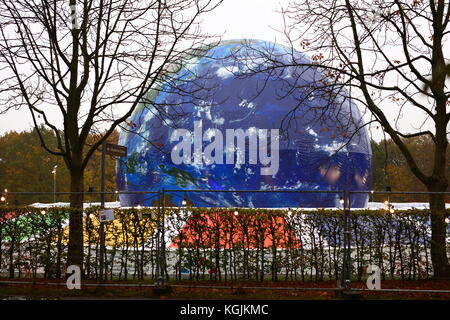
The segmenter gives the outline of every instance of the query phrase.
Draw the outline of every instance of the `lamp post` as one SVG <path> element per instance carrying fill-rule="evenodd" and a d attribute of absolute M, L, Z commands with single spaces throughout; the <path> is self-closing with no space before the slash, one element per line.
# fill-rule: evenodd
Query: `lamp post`
<path fill-rule="evenodd" d="M 56 173 L 57 165 L 55 165 L 52 171 L 54 183 L 54 189 L 53 187 L 54 195 L 54 201 L 52 202 L 56 203 Z"/>

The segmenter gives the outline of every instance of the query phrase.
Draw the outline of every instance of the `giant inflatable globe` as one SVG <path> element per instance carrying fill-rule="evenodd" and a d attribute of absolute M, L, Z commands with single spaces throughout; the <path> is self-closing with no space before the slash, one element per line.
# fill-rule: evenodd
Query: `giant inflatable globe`
<path fill-rule="evenodd" d="M 136 191 L 178 190 L 181 192 L 166 192 L 168 201 L 174 205 L 181 205 L 187 200 L 195 206 L 218 207 L 253 207 L 262 208 L 285 207 L 339 207 L 340 194 L 317 191 L 369 190 L 371 154 L 370 143 L 359 112 L 342 86 L 333 87 L 331 82 L 318 67 L 300 67 L 298 63 L 312 63 L 307 56 L 272 43 L 254 40 L 250 41 L 227 41 L 199 49 L 181 58 L 168 69 L 160 82 L 152 87 L 127 123 L 128 128 L 120 133 L 119 144 L 128 147 L 128 156 L 119 160 L 117 166 L 118 189 L 131 192 Z M 155 205 L 155 195 L 141 194 L 121 194 L 120 199 L 122 206 Z M 367 195 L 359 194 L 351 197 L 351 207 L 364 207 L 367 203 Z M 185 192 L 180 190 L 213 190 L 221 192 Z M 274 192 L 238 192 L 234 190 L 278 191 Z M 316 191 L 296 194 L 295 190 Z"/>

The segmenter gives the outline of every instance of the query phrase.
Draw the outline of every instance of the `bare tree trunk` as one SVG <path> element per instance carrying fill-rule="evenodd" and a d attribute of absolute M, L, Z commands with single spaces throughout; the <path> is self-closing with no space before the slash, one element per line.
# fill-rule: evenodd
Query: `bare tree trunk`
<path fill-rule="evenodd" d="M 450 267 L 446 250 L 446 227 L 445 216 L 446 212 L 445 207 L 445 196 L 442 194 L 430 194 L 431 227 L 432 231 L 431 242 L 431 258 L 434 270 L 434 278 L 441 279 L 446 279 L 450 278 Z M 431 188 L 430 191 L 438 191 L 434 188 Z M 441 190 L 445 191 L 446 187 Z"/>
<path fill-rule="evenodd" d="M 68 254 L 68 265 L 77 265 L 83 270 L 83 219 L 82 215 L 83 211 L 83 170 L 75 168 L 71 168 L 71 180 L 70 191 L 73 192 L 70 196 L 70 205 L 71 209 L 70 216 Z"/>
<path fill-rule="evenodd" d="M 14 262 L 14 248 L 15 240 L 16 242 L 15 236 L 11 235 L 10 245 L 9 252 L 9 276 L 10 278 L 14 278 L 15 271 Z"/>
<path fill-rule="evenodd" d="M 450 267 L 446 247 L 446 223 L 445 194 L 430 194 L 430 200 L 431 222 L 432 235 L 431 244 L 431 256 L 434 272 L 434 278 L 441 279 L 450 279 Z M 446 101 L 441 95 L 437 95 L 437 100 L 439 100 L 437 104 L 438 114 L 441 116 L 436 121 L 436 142 L 435 146 L 433 171 L 428 184 L 426 184 L 429 192 L 443 192 L 447 191 L 449 185 L 446 173 L 448 162 L 446 155 L 448 144 L 446 129 L 448 122 L 445 120 L 446 116 Z"/>
<path fill-rule="evenodd" d="M 61 278 L 62 273 L 61 269 L 62 251 L 62 244 L 63 230 L 61 222 L 62 217 L 60 212 L 58 212 L 58 218 L 57 237 L 57 253 L 56 266 L 57 264 L 56 278 Z"/>

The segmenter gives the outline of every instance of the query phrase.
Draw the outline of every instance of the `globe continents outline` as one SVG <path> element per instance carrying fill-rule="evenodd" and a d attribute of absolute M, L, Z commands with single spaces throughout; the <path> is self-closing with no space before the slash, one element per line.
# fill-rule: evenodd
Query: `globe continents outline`
<path fill-rule="evenodd" d="M 129 156 L 117 162 L 117 178 L 119 190 L 130 191 L 154 191 L 164 189 L 181 190 L 169 195 L 170 203 L 180 206 L 187 196 L 195 206 L 216 207 L 338 207 L 340 195 L 331 193 L 291 193 L 193 192 L 185 195 L 182 190 L 202 189 L 207 190 L 304 190 L 327 191 L 349 190 L 369 191 L 371 176 L 370 168 L 371 153 L 369 140 L 365 128 L 359 129 L 362 119 L 356 105 L 348 98 L 336 99 L 333 105 L 321 95 L 320 81 L 324 79 L 320 68 L 284 67 L 270 74 L 261 71 L 266 67 L 262 54 L 268 52 L 283 63 L 292 65 L 291 60 L 310 62 L 309 58 L 297 51 L 293 58 L 288 48 L 259 40 L 230 40 L 206 47 L 186 56 L 170 68 L 171 78 L 160 82 L 159 87 L 150 90 L 146 98 L 135 111 L 129 121 L 131 128 L 120 133 L 119 143 L 128 147 Z M 155 205 L 155 195 L 121 194 L 120 201 L 123 206 Z M 240 149 L 238 137 L 234 141 L 234 150 L 228 149 L 227 133 L 231 130 L 236 133 L 239 129 L 247 135 Z M 358 193 L 351 198 L 351 207 L 365 207 L 369 196 Z M 210 162 L 200 161 L 206 148 L 215 142 L 217 147 L 211 154 L 217 161 Z M 184 161 L 174 163 L 173 150 L 183 143 L 185 148 L 179 154 Z M 257 141 L 256 163 L 252 160 L 252 131 Z M 317 86 L 317 90 L 306 93 L 300 89 L 289 92 L 295 84 L 300 88 Z M 272 162 L 261 163 L 261 147 L 266 144 L 265 154 Z M 263 174 L 271 165 L 278 168 L 275 173 Z M 202 126 L 201 135 L 195 133 L 199 122 Z M 219 155 L 220 141 L 222 139 L 223 153 Z M 322 118 L 318 117 L 317 110 L 324 110 Z M 275 130 L 279 130 L 278 140 L 274 140 Z M 261 139 L 260 132 L 265 132 L 266 140 Z M 274 150 L 275 141 L 280 145 Z M 348 125 L 350 117 L 353 124 Z M 354 132 L 348 140 L 353 127 Z"/>

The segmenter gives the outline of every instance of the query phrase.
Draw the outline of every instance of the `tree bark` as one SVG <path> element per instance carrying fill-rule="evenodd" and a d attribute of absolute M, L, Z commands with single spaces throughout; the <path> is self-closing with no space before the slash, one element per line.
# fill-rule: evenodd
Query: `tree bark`
<path fill-rule="evenodd" d="M 434 278 L 439 279 L 450 279 L 450 267 L 447 255 L 446 232 L 447 227 L 445 220 L 446 215 L 445 202 L 445 195 L 441 194 L 430 194 L 431 228 L 432 232 L 431 239 L 431 258 L 434 271 Z M 428 188 L 430 192 L 446 191 L 446 187 L 440 187 L 432 186 Z"/>
<path fill-rule="evenodd" d="M 439 279 L 450 279 L 450 267 L 447 255 L 446 232 L 447 227 L 445 220 L 446 216 L 445 199 L 445 194 L 430 194 L 431 227 L 432 231 L 431 244 L 431 256 L 434 272 L 434 278 Z M 436 108 L 438 115 L 436 122 L 436 140 L 434 156 L 433 172 L 426 185 L 429 192 L 443 192 L 447 191 L 449 184 L 446 175 L 446 171 L 448 163 L 446 158 L 448 143 L 446 131 L 447 124 L 446 117 L 446 102 L 439 94 Z"/>
<path fill-rule="evenodd" d="M 78 265 L 82 271 L 83 269 L 83 216 L 82 218 L 83 210 L 83 195 L 82 193 L 84 189 L 83 182 L 83 169 L 71 168 L 71 180 L 70 191 L 73 192 L 70 196 L 70 204 L 71 210 L 69 220 L 70 220 L 69 229 L 68 259 L 68 265 Z"/>

